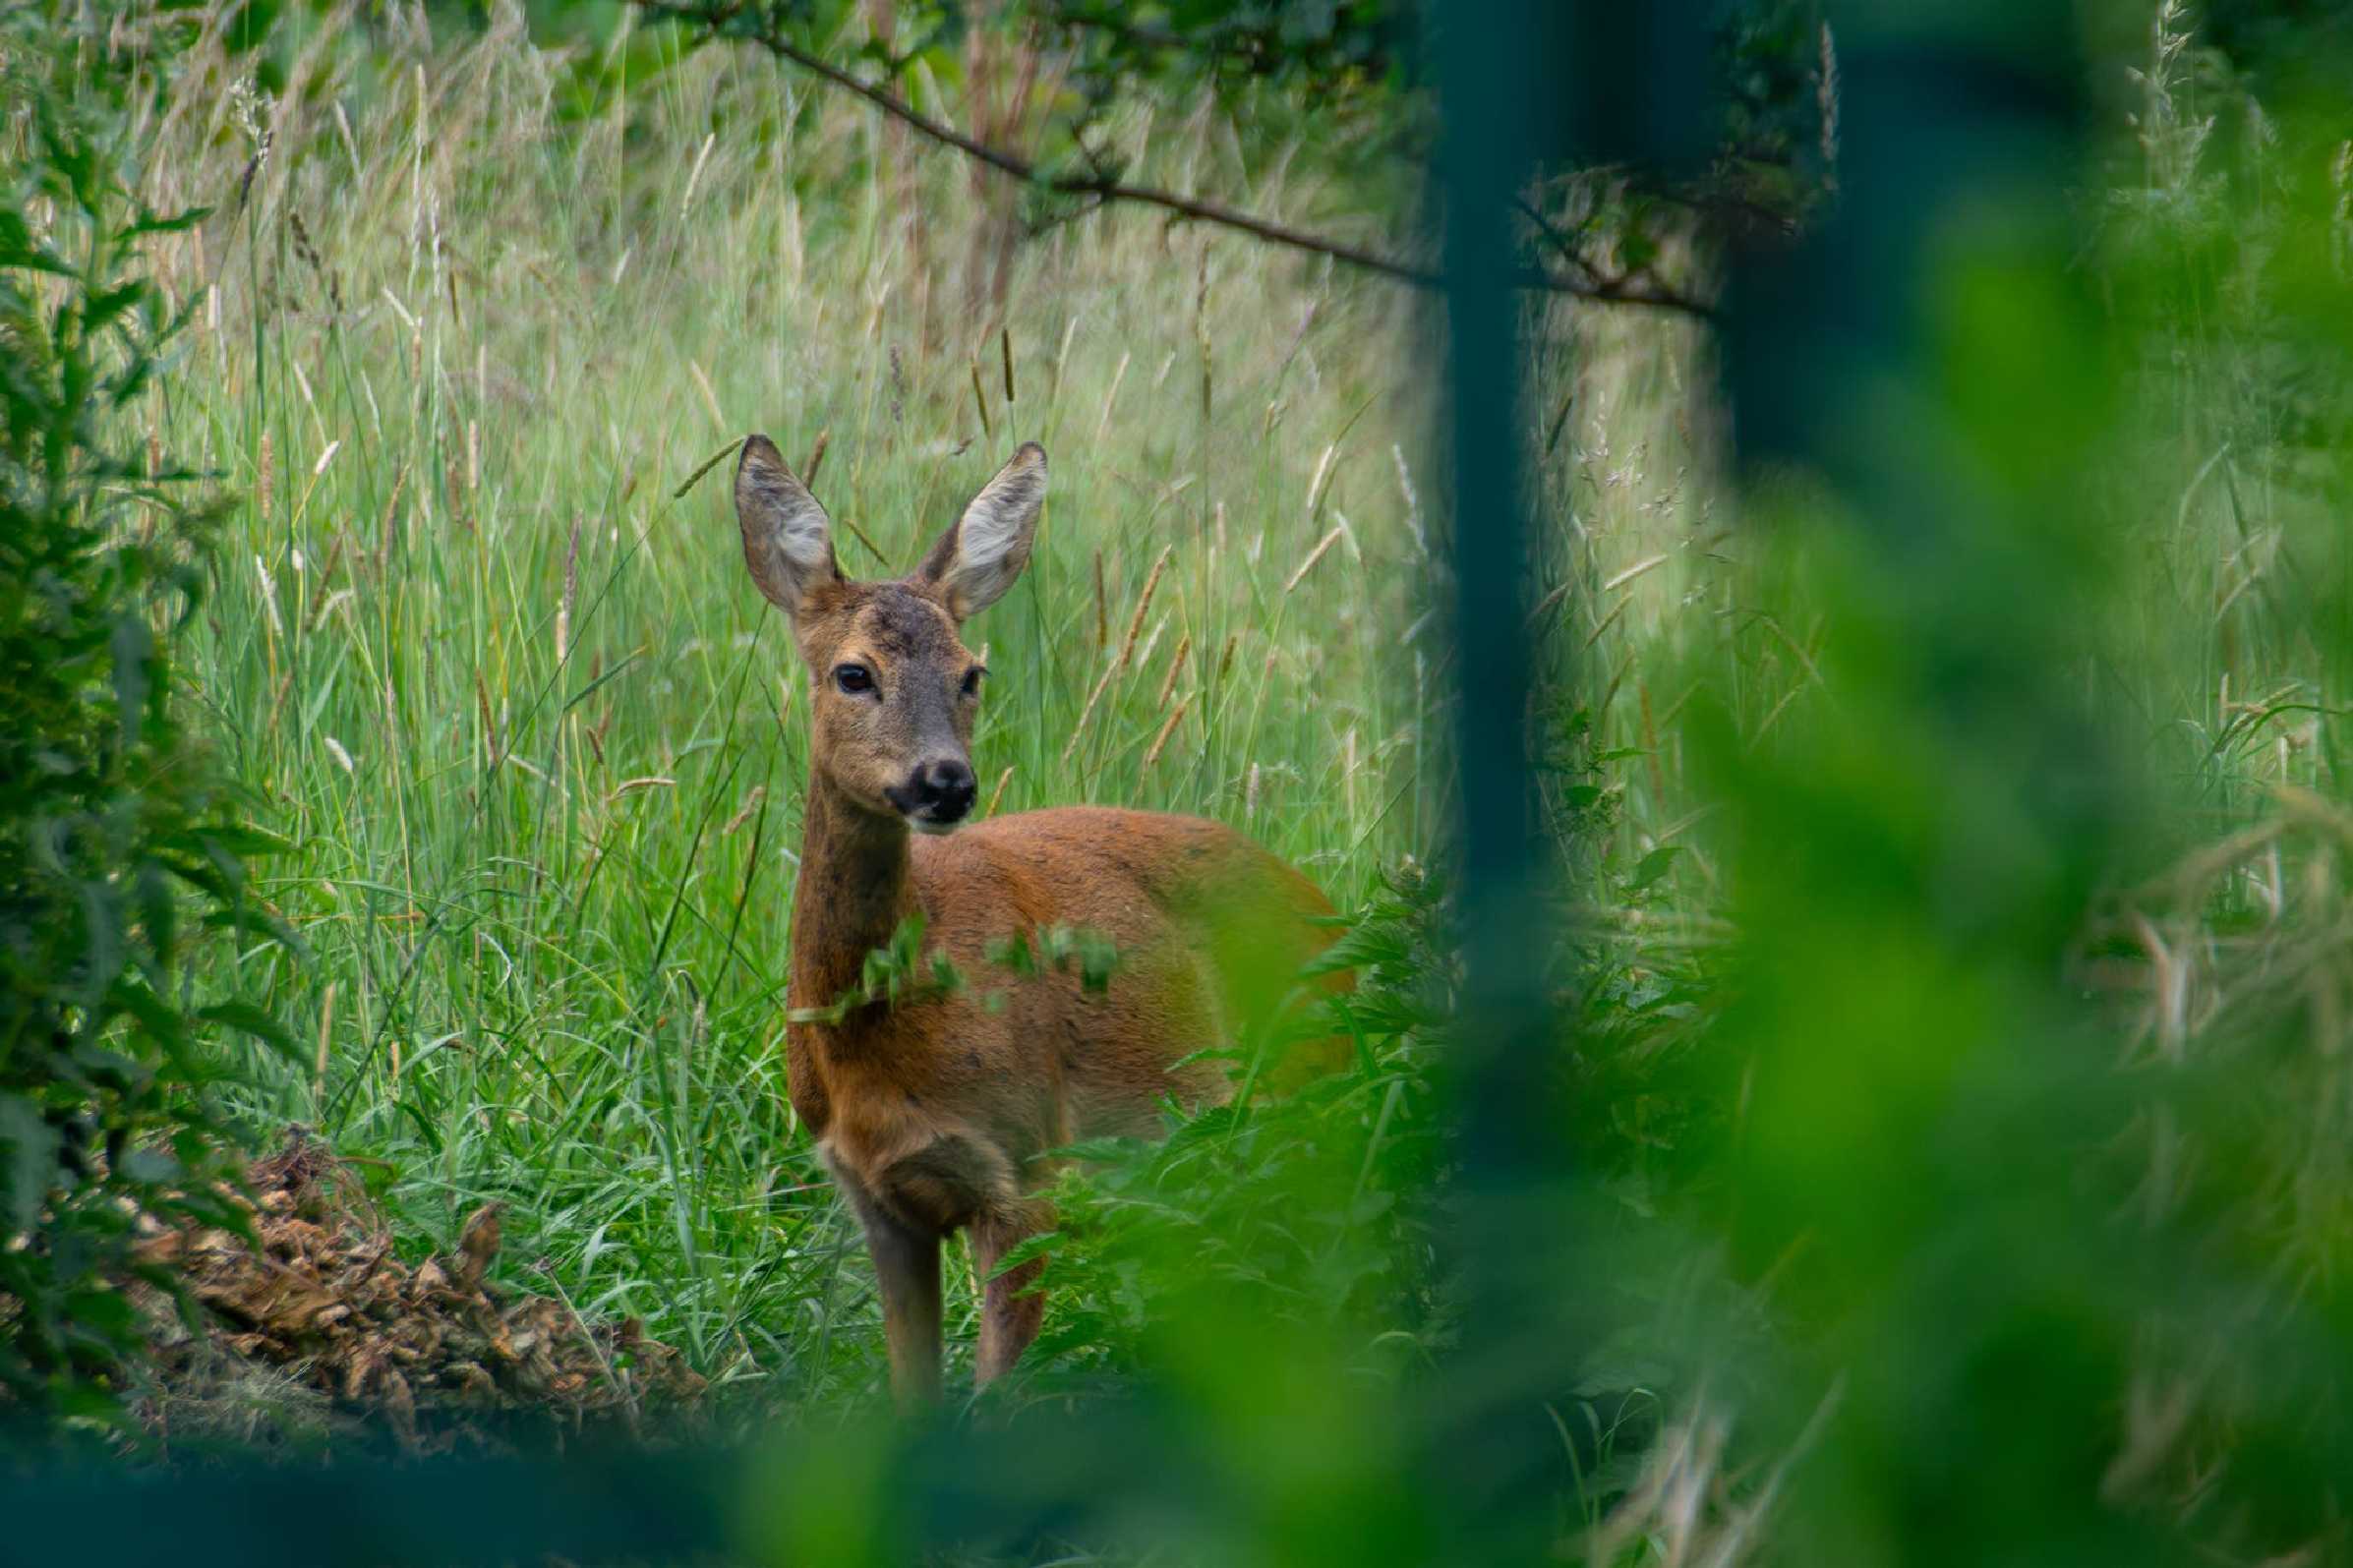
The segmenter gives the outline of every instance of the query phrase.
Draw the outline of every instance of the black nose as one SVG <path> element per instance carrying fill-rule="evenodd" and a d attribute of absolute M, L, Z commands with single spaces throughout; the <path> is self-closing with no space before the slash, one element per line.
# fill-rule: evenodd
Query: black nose
<path fill-rule="evenodd" d="M 960 759 L 937 759 L 918 767 L 910 780 L 907 792 L 914 808 L 912 813 L 934 822 L 953 823 L 961 820 L 971 808 L 977 792 L 976 781 L 971 767 Z"/>

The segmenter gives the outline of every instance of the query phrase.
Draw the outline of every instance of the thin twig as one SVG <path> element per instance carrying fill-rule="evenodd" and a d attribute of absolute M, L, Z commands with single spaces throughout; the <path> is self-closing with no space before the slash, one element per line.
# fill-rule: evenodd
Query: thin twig
<path fill-rule="evenodd" d="M 1448 280 L 1440 270 L 1197 198 L 1149 186 L 1129 184 L 1104 171 L 1047 174 L 1029 159 L 966 135 L 912 107 L 897 95 L 812 54 L 786 38 L 768 16 L 749 16 L 742 0 L 700 4 L 676 3 L 672 0 L 637 0 L 639 9 L 655 17 L 701 27 L 711 37 L 746 40 L 853 93 L 921 134 L 1016 180 L 1060 194 L 1152 205 L 1185 217 L 1235 229 L 1273 244 L 1331 259 L 1424 288 L 1444 288 Z M 1575 296 L 1596 302 L 1657 308 L 1713 320 L 1715 310 L 1704 302 L 1634 277 L 1599 276 L 1588 282 L 1532 266 L 1517 268 L 1510 281 L 1517 287 Z"/>

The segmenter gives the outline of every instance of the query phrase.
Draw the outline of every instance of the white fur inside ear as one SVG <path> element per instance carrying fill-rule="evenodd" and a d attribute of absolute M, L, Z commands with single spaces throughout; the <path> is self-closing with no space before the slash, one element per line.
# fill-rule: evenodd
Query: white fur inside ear
<path fill-rule="evenodd" d="M 747 442 L 735 489 L 746 565 L 763 594 L 789 613 L 796 615 L 813 586 L 837 577 L 828 517 L 813 495 L 787 468 L 771 442 L 759 436 Z"/>
<path fill-rule="evenodd" d="M 831 567 L 832 555 L 829 519 L 812 497 L 803 490 L 797 497 L 798 503 L 784 509 L 778 520 L 777 542 L 785 556 L 795 569 L 806 573 Z"/>
<path fill-rule="evenodd" d="M 992 604 L 1009 589 L 1029 559 L 1045 489 L 1047 471 L 1043 450 L 1031 442 L 1024 446 L 971 502 L 929 569 L 949 594 L 952 607 L 960 617 L 971 615 Z"/>
<path fill-rule="evenodd" d="M 976 500 L 967 511 L 961 523 L 957 565 L 967 572 L 995 571 L 1023 541 L 1025 518 L 1006 505 Z"/>

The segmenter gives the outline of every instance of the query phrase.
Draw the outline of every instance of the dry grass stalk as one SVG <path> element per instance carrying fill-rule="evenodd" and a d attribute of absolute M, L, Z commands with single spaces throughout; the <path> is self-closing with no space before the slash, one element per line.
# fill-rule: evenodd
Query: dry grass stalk
<path fill-rule="evenodd" d="M 1659 552 L 1644 558 L 1621 570 L 1603 582 L 1600 591 L 1607 594 L 1622 587 L 1653 570 L 1670 558 L 1668 552 Z"/>
<path fill-rule="evenodd" d="M 887 555 L 863 531 L 856 523 L 848 517 L 836 514 L 835 520 L 859 542 L 875 561 L 887 569 L 890 563 Z"/>
<path fill-rule="evenodd" d="M 1154 702 L 1154 711 L 1160 711 L 1166 708 L 1171 694 L 1185 665 L 1192 646 L 1190 633 L 1182 635 L 1170 662 Z"/>
<path fill-rule="evenodd" d="M 690 214 L 695 192 L 716 142 L 716 132 L 708 132 L 704 139 L 694 160 L 681 198 L 679 211 L 680 221 L 684 222 Z"/>
<path fill-rule="evenodd" d="M 752 816 L 765 799 L 765 785 L 754 784 L 747 792 L 740 807 L 722 829 L 722 838 L 734 836 Z"/>
<path fill-rule="evenodd" d="M 1207 303 L 1209 288 L 1209 243 L 1206 237 L 1201 250 L 1195 307 L 1194 330 L 1200 361 L 1199 408 L 1205 431 L 1213 416 L 1213 372 L 1214 360 L 1212 338 L 1207 325 Z"/>
<path fill-rule="evenodd" d="M 1293 591 L 1329 550 L 1342 536 L 1344 529 L 1335 526 L 1325 534 L 1284 583 L 1282 591 L 1286 596 Z"/>
<path fill-rule="evenodd" d="M 1667 797 L 1663 768 L 1660 759 L 1661 748 L 1647 682 L 1639 682 L 1637 688 L 1637 697 L 1644 746 L 1655 798 L 1664 801 Z"/>
<path fill-rule="evenodd" d="M 672 494 L 672 499 L 681 499 L 713 468 L 736 451 L 742 443 L 742 437 L 731 441 L 701 462 Z M 821 444 L 819 450 L 821 456 L 822 450 Z"/>
<path fill-rule="evenodd" d="M 1074 314 L 1067 319 L 1059 349 L 1053 364 L 1048 392 L 1048 404 L 1052 404 L 1059 396 L 1070 352 L 1080 320 L 1080 315 Z"/>
<path fill-rule="evenodd" d="M 387 572 L 394 541 L 398 507 L 404 492 L 408 468 L 405 461 L 396 472 L 394 484 L 387 498 L 380 521 L 377 566 L 380 577 Z"/>
<path fill-rule="evenodd" d="M 1123 352 L 1107 389 L 1094 439 L 1099 444 L 1105 439 L 1120 387 L 1131 362 L 1131 353 Z"/>
<path fill-rule="evenodd" d="M 576 600 L 577 580 L 577 564 L 580 535 L 580 523 L 576 515 L 571 523 L 564 564 L 562 582 L 555 628 L 555 653 L 559 668 L 566 663 L 570 650 L 570 623 Z"/>
<path fill-rule="evenodd" d="M 1142 625 L 1162 573 L 1173 552 L 1173 546 L 1164 546 L 1151 570 L 1140 595 L 1117 657 L 1106 667 L 1092 688 L 1060 757 L 1067 762 L 1073 755 L 1098 703 L 1113 680 L 1128 668 Z"/>
<path fill-rule="evenodd" d="M 1066 763 L 1071 759 L 1095 708 L 1120 667 L 1114 664 L 1106 667 L 1091 689 L 1061 754 L 1061 760 Z"/>
<path fill-rule="evenodd" d="M 325 1081 L 332 1028 L 336 982 L 328 981 L 322 994 L 321 1013 L 314 1067 L 313 1095 L 315 1104 L 324 1104 Z"/>
<path fill-rule="evenodd" d="M 1400 495 L 1405 507 L 1405 522 L 1420 554 L 1428 557 L 1430 549 L 1424 528 L 1418 494 L 1400 443 L 1392 443 L 1390 449 Z"/>
<path fill-rule="evenodd" d="M 488 767 L 494 771 L 501 760 L 503 749 L 483 675 L 478 668 L 474 673 L 474 682 L 483 733 L 488 752 Z"/>
<path fill-rule="evenodd" d="M 1320 455 L 1309 486 L 1306 507 L 1306 514 L 1311 523 L 1319 514 L 1334 470 L 1334 463 L 1337 451 L 1337 441 L 1326 445 Z"/>
<path fill-rule="evenodd" d="M 293 515 L 294 520 L 297 525 L 307 514 L 310 501 L 323 476 L 338 452 L 342 442 L 337 438 L 328 441 L 315 462 Z"/>
<path fill-rule="evenodd" d="M 313 613 L 306 629 L 314 632 L 335 611 L 356 600 L 356 590 L 348 586 L 334 590 L 323 599 Z"/>
<path fill-rule="evenodd" d="M 1563 600 L 1573 583 L 1564 581 L 1543 596 L 1529 613 L 1527 623 L 1532 628 L 1541 624 L 1547 614 Z"/>
<path fill-rule="evenodd" d="M 1584 639 L 1581 648 L 1590 649 L 1615 625 L 1624 617 L 1632 600 L 1629 596 L 1619 598 L 1607 614 L 1601 617 Z"/>
<path fill-rule="evenodd" d="M 256 554 L 254 560 L 263 602 L 273 637 L 279 640 L 284 639 L 284 629 L 277 603 L 275 580 L 260 554 Z"/>
<path fill-rule="evenodd" d="M 1147 666 L 1168 623 L 1168 616 L 1165 612 L 1153 619 L 1150 630 L 1137 647 L 1130 662 L 1131 668 L 1139 670 Z"/>
<path fill-rule="evenodd" d="M 1188 692 L 1185 697 L 1179 700 L 1158 730 L 1144 759 L 1143 766 L 1147 770 L 1156 764 L 1175 729 L 1191 706 L 1195 694 Z"/>
<path fill-rule="evenodd" d="M 705 372 L 695 359 L 687 357 L 686 366 L 716 430 L 729 429 L 729 423 L 722 413 L 712 385 Z"/>
<path fill-rule="evenodd" d="M 1014 767 L 1008 766 L 1001 773 L 992 790 L 982 814 L 984 817 L 993 816 L 996 812 L 1015 771 Z"/>
<path fill-rule="evenodd" d="M 1173 545 L 1164 546 L 1147 576 L 1130 620 L 1114 669 L 1121 670 L 1127 668 L 1160 578 L 1173 552 Z"/>

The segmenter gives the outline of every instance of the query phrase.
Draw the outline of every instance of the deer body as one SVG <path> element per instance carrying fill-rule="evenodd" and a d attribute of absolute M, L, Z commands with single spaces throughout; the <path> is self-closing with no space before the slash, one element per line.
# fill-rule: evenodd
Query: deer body
<path fill-rule="evenodd" d="M 1310 882 L 1239 834 L 1204 819 L 1085 806 L 1003 816 L 955 831 L 976 793 L 968 751 L 980 671 L 956 635 L 961 621 L 998 597 L 1026 563 L 1044 482 L 1043 452 L 1026 446 L 975 499 L 911 579 L 851 584 L 836 571 L 824 515 L 763 436 L 747 438 L 735 486 L 747 563 L 758 586 L 793 617 L 795 641 L 811 671 L 812 765 L 793 920 L 788 1005 L 804 1018 L 853 992 L 869 953 L 887 946 L 909 916 L 922 917 L 924 954 L 947 957 L 968 982 L 952 992 L 851 1007 L 832 1021 L 793 1021 L 787 1035 L 791 1101 L 864 1229 L 881 1289 L 896 1392 L 911 1405 L 938 1394 L 941 1242 L 964 1230 L 986 1284 L 976 1372 L 983 1382 L 1007 1370 L 1039 1327 L 1035 1261 L 992 1279 L 1007 1249 L 1051 1223 L 1036 1190 L 1049 1175 L 1044 1154 L 1079 1137 L 1153 1132 L 1164 1100 L 1197 1103 L 1226 1090 L 1215 1064 L 1182 1061 L 1278 1009 L 1294 973 L 1328 938 L 1313 922 L 1330 907 Z M 1076 964 L 1016 973 L 997 960 L 1005 944 L 1061 928 L 1106 939 L 1116 957 L 1107 986 L 1089 987 Z"/>

